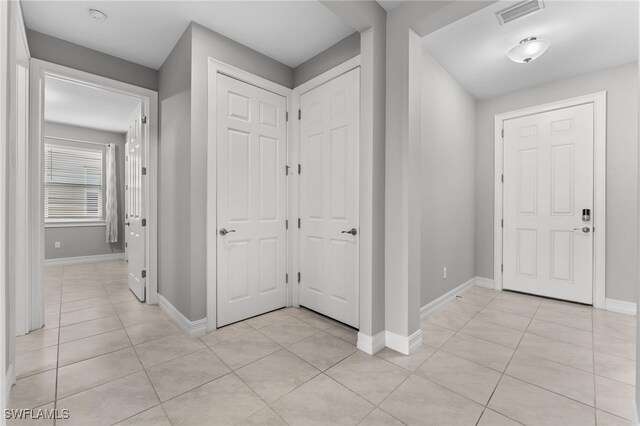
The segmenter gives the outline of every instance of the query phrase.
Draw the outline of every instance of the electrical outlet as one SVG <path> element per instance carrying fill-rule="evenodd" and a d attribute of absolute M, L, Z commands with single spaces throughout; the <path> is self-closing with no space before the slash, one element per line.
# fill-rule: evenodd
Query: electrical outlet
<path fill-rule="evenodd" d="M 61 242 L 54 242 L 54 248 L 57 249 L 61 248 Z"/>
<path fill-rule="evenodd" d="M 446 279 L 447 277 L 447 267 L 443 267 L 443 279 Z"/>

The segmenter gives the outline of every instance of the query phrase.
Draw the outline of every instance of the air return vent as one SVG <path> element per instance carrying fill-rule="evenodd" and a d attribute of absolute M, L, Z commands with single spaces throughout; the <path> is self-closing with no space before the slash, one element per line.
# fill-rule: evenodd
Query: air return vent
<path fill-rule="evenodd" d="M 501 26 L 502 25 L 518 19 L 532 14 L 544 9 L 544 4 L 542 0 L 529 0 L 522 2 L 518 3 L 510 7 L 496 13 L 496 16 Z"/>

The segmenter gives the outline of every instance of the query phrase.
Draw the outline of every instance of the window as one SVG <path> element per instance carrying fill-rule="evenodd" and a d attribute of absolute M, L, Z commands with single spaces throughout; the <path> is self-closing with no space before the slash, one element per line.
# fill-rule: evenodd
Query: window
<path fill-rule="evenodd" d="M 82 148 L 46 143 L 45 147 L 44 160 L 44 189 L 45 221 L 49 222 L 80 221 L 98 221 L 104 219 L 103 206 L 103 158 L 104 150 L 100 148 Z"/>

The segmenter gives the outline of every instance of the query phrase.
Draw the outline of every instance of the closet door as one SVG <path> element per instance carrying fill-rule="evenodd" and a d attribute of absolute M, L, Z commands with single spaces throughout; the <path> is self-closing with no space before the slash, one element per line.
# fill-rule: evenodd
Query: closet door
<path fill-rule="evenodd" d="M 300 99 L 301 114 L 300 161 L 301 166 L 300 185 L 300 305 L 357 328 L 359 324 L 359 238 L 358 234 L 359 204 L 359 68 L 356 68 L 302 95 Z"/>
<path fill-rule="evenodd" d="M 286 98 L 218 73 L 217 80 L 217 258 L 217 323 L 218 327 L 283 307 L 286 302 Z"/>

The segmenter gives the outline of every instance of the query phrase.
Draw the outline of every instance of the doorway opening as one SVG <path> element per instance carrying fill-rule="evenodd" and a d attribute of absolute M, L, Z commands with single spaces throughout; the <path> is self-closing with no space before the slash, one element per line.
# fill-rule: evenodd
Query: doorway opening
<path fill-rule="evenodd" d="M 83 321 L 107 317 L 115 313 L 115 303 L 134 302 L 157 303 L 156 258 L 155 254 L 156 224 L 157 93 L 123 83 L 38 60 L 32 60 L 30 191 L 32 195 L 30 210 L 35 212 L 30 224 L 34 257 L 31 265 L 32 283 L 32 321 L 29 330 L 70 325 L 78 318 Z"/>

